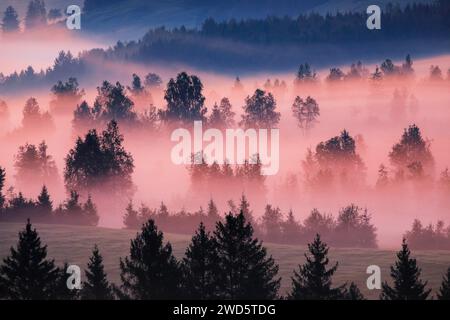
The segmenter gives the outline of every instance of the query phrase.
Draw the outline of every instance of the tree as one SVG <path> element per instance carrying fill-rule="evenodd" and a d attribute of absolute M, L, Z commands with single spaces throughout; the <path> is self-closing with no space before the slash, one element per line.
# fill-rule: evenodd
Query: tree
<path fill-rule="evenodd" d="M 135 229 L 139 228 L 140 224 L 140 220 L 138 216 L 138 211 L 134 209 L 132 201 L 130 199 L 130 201 L 126 208 L 126 212 L 123 219 L 123 222 L 126 228 Z"/>
<path fill-rule="evenodd" d="M 18 185 L 21 189 L 30 187 L 30 181 L 34 181 L 50 185 L 54 185 L 58 180 L 58 172 L 55 161 L 51 155 L 49 155 L 47 151 L 48 147 L 44 140 L 38 146 L 28 143 L 23 146 L 20 146 L 17 154 L 15 157 L 15 161 L 14 166 L 16 170 L 16 174 L 15 177 Z"/>
<path fill-rule="evenodd" d="M 281 114 L 275 111 L 276 109 L 276 102 L 272 94 L 259 89 L 257 89 L 252 97 L 247 97 L 245 101 L 244 112 L 242 119 L 238 125 L 248 128 L 271 128 L 278 125 L 280 118 Z"/>
<path fill-rule="evenodd" d="M 437 295 L 437 298 L 440 300 L 450 300 L 450 268 L 448 268 L 446 274 L 443 278 L 441 286 Z"/>
<path fill-rule="evenodd" d="M 217 290 L 220 299 L 273 299 L 277 297 L 277 293 L 280 285 L 280 279 L 276 278 L 278 271 L 278 267 L 271 256 L 268 257 L 266 248 L 262 246 L 261 242 L 253 238 L 253 227 L 246 221 L 242 211 L 236 216 L 229 214 L 225 217 L 225 222 L 218 221 L 214 235 L 214 246 L 217 251 L 218 259 L 218 268 L 217 279 L 218 283 Z"/>
<path fill-rule="evenodd" d="M 189 75 L 185 72 L 182 72 L 177 75 L 176 79 L 170 79 L 167 85 L 164 98 L 167 103 L 167 110 L 160 110 L 160 116 L 162 120 L 169 122 L 173 121 L 185 123 L 191 121 L 198 120 L 202 121 L 205 120 L 205 116 L 207 109 L 204 105 L 205 98 L 202 93 L 203 85 L 200 79 L 194 75 Z"/>
<path fill-rule="evenodd" d="M 16 248 L 11 247 L 10 251 L 10 255 L 3 259 L 3 263 L 0 266 L 0 287 L 4 293 L 6 299 L 19 300 L 46 300 L 55 298 L 54 285 L 58 277 L 58 269 L 55 265 L 53 260 L 47 260 L 47 246 L 42 246 L 41 241 L 36 229 L 32 229 L 30 221 L 28 219 L 25 229 L 19 233 L 19 241 Z"/>
<path fill-rule="evenodd" d="M 292 289 L 288 296 L 289 299 L 298 300 L 329 300 L 341 298 L 344 286 L 336 287 L 337 288 L 332 287 L 332 277 L 336 271 L 339 263 L 337 263 L 327 270 L 327 266 L 329 262 L 328 255 L 328 246 L 322 242 L 318 233 L 312 243 L 308 244 L 308 248 L 310 255 L 305 254 L 306 260 L 305 264 L 300 266 L 298 272 L 294 270 L 294 276 L 292 279 Z"/>
<path fill-rule="evenodd" d="M 318 103 L 314 99 L 308 96 L 305 102 L 301 97 L 297 96 L 292 107 L 292 111 L 295 118 L 297 119 L 299 127 L 302 129 L 305 135 L 313 126 L 316 121 L 317 123 L 317 117 L 320 116 L 320 111 Z"/>
<path fill-rule="evenodd" d="M 338 82 L 342 81 L 345 77 L 345 75 L 343 71 L 339 68 L 331 68 L 330 71 L 329 75 L 327 77 L 327 81 L 332 82 Z"/>
<path fill-rule="evenodd" d="M 53 95 L 53 98 L 50 102 L 50 108 L 52 112 L 56 112 L 60 114 L 69 114 L 73 111 L 74 107 L 80 103 L 81 99 L 85 93 L 84 90 L 79 88 L 79 84 L 76 78 L 70 77 L 67 82 L 58 81 L 52 88 L 51 91 Z"/>
<path fill-rule="evenodd" d="M 426 172 L 430 172 L 434 166 L 434 160 L 430 150 L 430 143 L 423 139 L 419 127 L 414 124 L 405 129 L 400 141 L 393 146 L 389 156 L 391 164 L 396 167 L 397 171 L 408 171 L 413 168 L 419 163 Z M 413 165 L 413 167 L 409 166 Z"/>
<path fill-rule="evenodd" d="M 389 174 L 384 164 L 382 164 L 379 166 L 378 173 L 378 177 L 376 183 L 376 187 L 381 190 L 382 189 L 386 187 L 389 183 Z"/>
<path fill-rule="evenodd" d="M 22 127 L 28 130 L 40 129 L 44 129 L 48 130 L 48 128 L 53 128 L 53 122 L 52 118 L 48 112 L 41 113 L 39 104 L 35 98 L 29 98 L 26 102 L 23 110 Z"/>
<path fill-rule="evenodd" d="M 295 83 L 296 84 L 307 84 L 316 83 L 317 81 L 317 77 L 316 73 L 312 71 L 310 65 L 307 63 L 300 65 L 296 76 Z"/>
<path fill-rule="evenodd" d="M 271 242 L 279 243 L 282 239 L 282 214 L 279 208 L 271 208 L 273 207 L 269 204 L 267 204 L 264 213 L 261 219 L 261 227 L 264 233 L 264 239 Z"/>
<path fill-rule="evenodd" d="M 402 66 L 402 74 L 405 75 L 410 76 L 414 74 L 413 63 L 412 59 L 410 54 L 408 54 L 405 59 L 405 61 Z"/>
<path fill-rule="evenodd" d="M 161 77 L 157 74 L 153 73 L 149 73 L 145 76 L 144 85 L 152 89 L 155 88 L 160 88 L 161 84 L 162 86 L 162 81 Z"/>
<path fill-rule="evenodd" d="M 235 123 L 234 119 L 235 113 L 231 110 L 232 108 L 231 104 L 228 98 L 222 98 L 219 105 L 215 104 L 212 110 L 211 114 L 208 119 L 208 126 L 212 128 L 223 129 L 234 127 Z"/>
<path fill-rule="evenodd" d="M 120 260 L 121 278 L 122 283 L 121 288 L 124 295 L 135 299 L 147 300 L 148 299 L 175 299 L 179 297 L 181 284 L 181 274 L 179 264 L 173 255 L 170 243 L 163 245 L 163 233 L 158 230 L 153 220 L 149 220 L 143 226 L 140 234 L 137 234 L 136 238 L 131 241 L 130 256 Z"/>
<path fill-rule="evenodd" d="M 38 200 L 36 204 L 41 216 L 48 217 L 50 216 L 53 210 L 53 205 L 48 192 L 47 188 L 44 184 L 41 191 L 39 195 L 37 200 Z"/>
<path fill-rule="evenodd" d="M 421 270 L 417 266 L 416 259 L 410 257 L 411 253 L 405 239 L 403 239 L 402 248 L 397 254 L 397 261 L 394 266 L 391 266 L 391 276 L 394 282 L 394 287 L 390 287 L 386 281 L 382 285 L 382 292 L 379 299 L 386 300 L 426 300 L 432 289 L 425 289 L 427 282 L 422 282 L 420 279 Z"/>
<path fill-rule="evenodd" d="M 10 33 L 19 31 L 20 27 L 20 23 L 18 17 L 17 11 L 11 6 L 8 6 L 5 11 L 4 14 L 2 21 L 2 29 L 4 33 Z"/>
<path fill-rule="evenodd" d="M 119 133 L 119 128 L 116 121 L 111 121 L 99 137 L 96 130 L 91 130 L 86 134 L 85 139 L 78 138 L 75 147 L 70 150 L 65 160 L 66 164 L 64 173 L 64 177 L 67 189 L 90 193 L 100 185 L 106 193 L 106 190 L 119 197 L 130 196 L 133 192 L 132 174 L 134 169 L 133 156 L 126 151 L 122 144 L 124 140 L 123 135 Z"/>
<path fill-rule="evenodd" d="M 365 300 L 365 298 L 357 286 L 354 282 L 351 282 L 349 287 L 343 289 L 342 298 L 342 299 L 347 300 Z"/>
<path fill-rule="evenodd" d="M 85 275 L 87 280 L 83 282 L 82 286 L 81 295 L 81 299 L 86 300 L 110 300 L 114 299 L 112 288 L 110 284 L 107 279 L 107 275 L 104 270 L 103 258 L 98 249 L 97 245 L 95 245 L 91 256 L 87 265 L 87 270 L 85 270 Z"/>
<path fill-rule="evenodd" d="M 115 121 L 122 122 L 126 124 L 133 124 L 137 116 L 134 110 L 134 103 L 126 94 L 125 87 L 118 82 L 114 85 L 107 81 L 104 81 L 100 87 L 97 87 L 97 96 L 94 103 L 94 108 L 95 118 L 102 121 L 108 121 L 106 122 Z"/>
<path fill-rule="evenodd" d="M 96 226 L 97 226 L 99 219 L 99 217 L 97 213 L 97 209 L 94 203 L 93 203 L 91 195 L 89 193 L 87 200 L 83 205 L 83 214 L 85 222 L 84 223 L 85 225 Z"/>
<path fill-rule="evenodd" d="M 25 19 L 25 23 L 26 29 L 32 29 L 37 27 L 41 27 L 47 24 L 47 14 L 45 4 L 43 0 L 31 0 L 28 5 Z"/>
<path fill-rule="evenodd" d="M 206 230 L 202 222 L 195 233 L 187 249 L 182 262 L 183 277 L 184 291 L 186 295 L 186 298 L 195 300 L 202 299 L 210 299 L 215 298 L 217 294 L 216 287 L 217 274 L 221 272 L 217 267 L 217 254 L 214 245 L 214 241 L 210 235 Z"/>
<path fill-rule="evenodd" d="M 5 182 L 6 172 L 4 168 L 0 167 L 0 212 L 1 212 L 4 206 L 5 202 L 5 196 L 3 193 L 4 184 Z"/>

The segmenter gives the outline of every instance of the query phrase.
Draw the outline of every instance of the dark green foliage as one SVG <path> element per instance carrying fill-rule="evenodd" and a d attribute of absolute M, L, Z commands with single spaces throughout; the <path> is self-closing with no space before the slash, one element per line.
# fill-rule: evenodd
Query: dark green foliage
<path fill-rule="evenodd" d="M 247 97 L 245 101 L 244 112 L 242 119 L 239 124 L 245 128 L 265 128 L 269 129 L 277 126 L 280 120 L 281 113 L 275 111 L 276 109 L 276 102 L 272 94 L 259 89 L 258 88 L 251 97 Z"/>
<path fill-rule="evenodd" d="M 0 287 L 4 294 L 3 298 L 17 300 L 55 299 L 55 293 L 54 286 L 58 278 L 58 269 L 52 260 L 47 260 L 47 246 L 42 246 L 38 234 L 29 221 L 28 221 L 25 229 L 19 233 L 19 241 L 16 248 L 11 247 L 10 251 L 10 255 L 5 258 L 0 266 Z"/>
<path fill-rule="evenodd" d="M 1 25 L 2 25 L 2 29 L 4 33 L 12 32 L 16 32 L 20 30 L 20 23 L 18 17 L 17 11 L 11 6 L 8 6 L 5 11 L 4 14 Z"/>
<path fill-rule="evenodd" d="M 218 269 L 217 260 L 217 254 L 214 245 L 214 241 L 206 230 L 202 222 L 194 235 L 186 251 L 182 264 L 184 293 L 188 299 L 211 299 L 216 297 L 217 293 L 217 275 L 222 271 Z"/>
<path fill-rule="evenodd" d="M 133 187 L 131 175 L 134 168 L 133 159 L 130 153 L 127 152 L 122 145 L 124 140 L 123 136 L 120 132 L 116 121 L 109 122 L 106 130 L 99 136 L 96 130 L 91 130 L 86 134 L 85 139 L 78 138 L 74 149 L 71 149 L 66 159 L 65 176 L 66 188 L 69 190 L 85 191 L 90 192 L 100 185 L 103 190 L 107 190 L 120 197 L 130 195 L 133 191 Z"/>
<path fill-rule="evenodd" d="M 204 105 L 205 98 L 202 93 L 203 89 L 203 85 L 200 79 L 194 75 L 189 75 L 185 72 L 182 72 L 177 75 L 176 79 L 170 79 L 167 85 L 164 98 L 167 103 L 167 110 L 160 110 L 160 117 L 166 121 L 176 121 L 187 122 L 197 120 L 205 120 L 205 116 L 207 109 Z"/>
<path fill-rule="evenodd" d="M 175 299 L 180 298 L 181 286 L 181 273 L 179 264 L 173 255 L 170 243 L 163 245 L 163 233 L 158 230 L 153 220 L 150 220 L 144 224 L 141 231 L 131 243 L 130 251 L 130 255 L 124 259 L 120 261 L 121 277 L 122 283 L 121 288 L 123 295 L 127 296 L 131 298 L 144 300 L 151 299 Z"/>
<path fill-rule="evenodd" d="M 230 214 L 226 215 L 225 222 L 218 222 L 214 234 L 214 241 L 218 256 L 218 267 L 220 271 L 217 275 L 218 286 L 217 291 L 220 299 L 273 299 L 277 297 L 277 293 L 280 285 L 280 279 L 276 278 L 278 271 L 278 267 L 272 257 L 267 255 L 267 251 L 258 240 L 253 238 L 253 227 L 246 221 L 242 211 L 236 216 Z"/>
<path fill-rule="evenodd" d="M 328 300 L 337 299 L 342 297 L 342 291 L 344 287 L 332 287 L 332 277 L 336 271 L 339 263 L 337 263 L 327 270 L 327 266 L 329 262 L 328 255 L 328 248 L 326 244 L 322 242 L 318 233 L 312 243 L 308 244 L 308 248 L 310 255 L 305 254 L 306 260 L 305 264 L 299 267 L 299 271 L 294 271 L 294 276 L 292 279 L 292 289 L 288 296 L 289 299 L 300 300 Z"/>
<path fill-rule="evenodd" d="M 104 270 L 103 259 L 96 245 L 93 250 L 92 255 L 89 260 L 85 273 L 86 281 L 84 281 L 82 285 L 82 289 L 80 294 L 82 299 L 87 300 L 110 300 L 114 298 L 112 289 L 111 284 L 107 281 L 107 276 Z"/>
<path fill-rule="evenodd" d="M 450 268 L 448 268 L 445 276 L 443 277 L 441 286 L 437 295 L 437 298 L 440 300 L 450 300 Z"/>
<path fill-rule="evenodd" d="M 421 270 L 417 266 L 416 259 L 410 258 L 410 253 L 411 253 L 405 240 L 403 240 L 402 249 L 397 254 L 397 261 L 394 266 L 391 266 L 391 276 L 394 282 L 393 287 L 389 286 L 387 282 L 382 283 L 382 292 L 379 299 L 386 300 L 426 300 L 432 290 L 425 289 L 427 282 L 422 282 L 420 279 Z"/>

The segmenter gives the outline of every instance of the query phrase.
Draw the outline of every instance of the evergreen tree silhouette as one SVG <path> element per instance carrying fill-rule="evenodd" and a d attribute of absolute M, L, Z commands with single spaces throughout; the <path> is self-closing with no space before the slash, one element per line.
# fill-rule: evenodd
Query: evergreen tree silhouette
<path fill-rule="evenodd" d="M 53 209 L 53 205 L 49 194 L 46 186 L 44 185 L 42 188 L 41 192 L 38 197 L 37 206 L 40 212 L 39 211 L 40 216 L 42 216 L 47 217 L 51 215 Z"/>
<path fill-rule="evenodd" d="M 69 265 L 66 261 L 62 268 L 57 268 L 57 277 L 54 283 L 53 291 L 53 295 L 52 299 L 59 300 L 74 300 L 78 298 L 78 290 L 74 288 L 75 289 L 68 289 L 67 282 L 71 274 L 67 273 Z"/>
<path fill-rule="evenodd" d="M 20 24 L 17 12 L 12 6 L 8 6 L 6 9 L 1 23 L 3 32 L 7 33 L 8 32 L 16 32 L 20 30 Z"/>
<path fill-rule="evenodd" d="M 33 227 L 28 219 L 25 229 L 19 233 L 19 241 L 16 248 L 11 247 L 10 251 L 10 255 L 5 258 L 0 268 L 0 285 L 3 289 L 4 298 L 16 300 L 34 300 L 51 299 L 55 298 L 54 285 L 58 278 L 58 269 L 55 265 L 53 260 L 47 260 L 47 247 L 41 245 L 41 241 L 36 230 L 31 228 Z"/>
<path fill-rule="evenodd" d="M 351 282 L 349 287 L 344 289 L 342 295 L 342 299 L 347 300 L 365 300 L 365 298 L 357 286 L 354 282 Z"/>
<path fill-rule="evenodd" d="M 227 215 L 224 222 L 219 221 L 216 225 L 216 229 L 214 233 L 214 244 L 218 257 L 217 288 L 218 297 L 224 299 L 273 299 L 277 297 L 277 293 L 280 285 L 280 278 L 276 278 L 278 271 L 278 267 L 272 257 L 267 255 L 267 250 L 258 239 L 253 238 L 253 229 L 251 224 L 247 223 L 242 211 L 236 216 L 230 213 Z"/>
<path fill-rule="evenodd" d="M 87 266 L 87 270 L 85 270 L 85 275 L 87 280 L 83 283 L 83 287 L 81 291 L 81 299 L 88 300 L 112 300 L 114 297 L 112 292 L 112 288 L 110 284 L 107 279 L 107 275 L 104 270 L 103 259 L 98 249 L 97 245 L 95 245 Z"/>
<path fill-rule="evenodd" d="M 121 277 L 122 284 L 121 288 L 122 292 L 122 296 L 127 296 L 131 298 L 144 300 L 149 299 L 174 299 L 179 297 L 181 282 L 181 273 L 179 264 L 173 255 L 170 243 L 163 245 L 163 233 L 158 230 L 153 220 L 150 220 L 143 225 L 141 233 L 137 235 L 135 239 L 131 241 L 130 256 L 120 261 Z"/>
<path fill-rule="evenodd" d="M 130 201 L 126 208 L 126 213 L 125 213 L 123 218 L 123 222 L 126 228 L 135 229 L 133 228 L 138 228 L 140 224 L 140 220 L 138 215 L 138 211 L 134 209 L 132 201 L 130 199 Z"/>
<path fill-rule="evenodd" d="M 446 274 L 443 278 L 441 286 L 437 295 L 437 298 L 440 300 L 450 300 L 450 267 L 449 267 Z"/>
<path fill-rule="evenodd" d="M 221 272 L 217 268 L 217 255 L 214 246 L 214 242 L 210 235 L 206 230 L 202 222 L 195 233 L 187 249 L 182 262 L 184 289 L 187 299 L 210 299 L 215 297 L 216 291 L 216 278 L 217 272 Z"/>
<path fill-rule="evenodd" d="M 391 266 L 391 276 L 394 282 L 394 287 L 390 287 L 385 281 L 382 285 L 382 292 L 379 299 L 386 300 L 426 300 L 432 290 L 425 289 L 427 282 L 422 282 L 420 279 L 421 270 L 417 266 L 416 259 L 410 258 L 410 251 L 405 239 L 403 239 L 402 248 L 397 254 L 397 261 L 394 266 Z"/>
<path fill-rule="evenodd" d="M 299 267 L 299 271 L 294 271 L 294 276 L 292 279 L 292 288 L 288 298 L 295 300 L 324 300 L 337 299 L 342 297 L 342 291 L 344 290 L 344 286 L 334 288 L 332 285 L 332 276 L 337 271 L 338 263 L 327 270 L 327 266 L 329 262 L 328 255 L 328 246 L 322 242 L 319 234 L 317 234 L 313 242 L 307 245 L 310 255 L 305 254 L 306 259 L 306 263 Z"/>

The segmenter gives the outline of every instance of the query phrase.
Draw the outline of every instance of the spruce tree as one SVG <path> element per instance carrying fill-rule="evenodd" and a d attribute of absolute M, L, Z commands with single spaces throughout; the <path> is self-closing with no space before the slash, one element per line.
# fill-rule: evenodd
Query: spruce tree
<path fill-rule="evenodd" d="M 151 299 L 173 299 L 179 297 L 181 282 L 181 274 L 179 264 L 173 255 L 170 243 L 163 245 L 163 233 L 158 230 L 153 220 L 149 220 L 143 226 L 140 234 L 137 234 L 136 238 L 131 241 L 130 256 L 120 261 L 121 277 L 122 284 L 121 288 L 123 295 L 131 298 L 144 300 Z"/>
<path fill-rule="evenodd" d="M 39 210 L 39 215 L 41 216 L 48 217 L 51 215 L 53 208 L 52 202 L 50 198 L 50 196 L 47 189 L 45 185 L 42 188 L 41 192 L 38 197 L 37 206 Z"/>
<path fill-rule="evenodd" d="M 394 266 L 391 266 L 391 276 L 394 282 L 394 287 L 389 286 L 386 282 L 382 284 L 382 291 L 380 299 L 385 300 L 426 300 L 432 290 L 425 289 L 427 282 L 422 282 L 420 279 L 421 270 L 417 265 L 416 259 L 410 257 L 411 253 L 405 239 L 403 239 L 402 248 L 397 254 L 397 261 Z"/>
<path fill-rule="evenodd" d="M 365 298 L 357 286 L 354 282 L 351 282 L 349 287 L 344 289 L 342 295 L 342 299 L 347 300 L 365 300 Z"/>
<path fill-rule="evenodd" d="M 327 270 L 327 266 L 329 262 L 328 255 L 328 246 L 322 242 L 320 237 L 317 233 L 313 243 L 308 244 L 308 248 L 310 255 L 305 254 L 306 260 L 305 264 L 299 267 L 299 271 L 294 271 L 294 276 L 292 279 L 292 288 L 288 298 L 295 300 L 325 300 L 338 299 L 342 297 L 343 286 L 339 287 L 332 287 L 332 277 L 336 271 L 339 263 L 337 263 Z"/>
<path fill-rule="evenodd" d="M 97 245 L 95 245 L 94 249 L 90 258 L 87 266 L 88 268 L 85 272 L 85 276 L 87 280 L 83 283 L 83 287 L 81 291 L 81 299 L 88 300 L 112 300 L 114 297 L 112 292 L 112 288 L 111 284 L 107 281 L 107 275 L 104 270 L 103 258 L 99 252 Z"/>
<path fill-rule="evenodd" d="M 450 300 L 450 267 L 449 267 L 446 274 L 443 278 L 441 286 L 437 295 L 437 298 L 440 300 Z"/>
<path fill-rule="evenodd" d="M 258 239 L 253 238 L 253 229 L 251 224 L 247 223 L 242 211 L 236 216 L 230 213 L 227 215 L 224 222 L 220 221 L 216 224 L 216 229 L 214 233 L 214 244 L 218 257 L 218 271 L 216 275 L 218 284 L 217 288 L 218 297 L 222 299 L 273 299 L 277 297 L 277 293 L 280 285 L 280 278 L 276 278 L 278 271 L 278 267 L 272 257 L 268 255 L 266 249 Z"/>
<path fill-rule="evenodd" d="M 4 14 L 1 25 L 2 25 L 2 29 L 4 33 L 15 32 L 19 31 L 20 25 L 17 12 L 12 6 L 8 6 L 5 11 Z"/>
<path fill-rule="evenodd" d="M 182 263 L 184 291 L 187 299 L 210 299 L 215 297 L 216 293 L 216 280 L 217 272 L 221 272 L 217 268 L 217 255 L 214 246 L 214 242 L 210 235 L 206 230 L 204 225 L 201 223 L 186 251 L 185 256 Z"/>
<path fill-rule="evenodd" d="M 19 233 L 19 241 L 16 248 L 11 247 L 10 251 L 10 255 L 5 258 L 0 266 L 0 285 L 3 289 L 4 298 L 18 300 L 52 299 L 55 297 L 54 284 L 58 278 L 58 269 L 55 265 L 53 260 L 47 260 L 47 247 L 41 245 L 41 241 L 36 230 L 31 228 L 33 227 L 28 219 L 25 229 Z"/>
<path fill-rule="evenodd" d="M 131 200 L 127 206 L 126 211 L 123 218 L 123 222 L 126 228 L 134 229 L 138 228 L 140 224 L 140 220 L 138 215 L 138 211 L 134 209 L 132 201 Z"/>
<path fill-rule="evenodd" d="M 75 289 L 68 289 L 67 282 L 71 274 L 67 273 L 69 265 L 66 261 L 62 268 L 57 267 L 57 277 L 54 283 L 53 291 L 53 295 L 52 299 L 57 300 L 74 300 L 78 298 L 78 290 L 74 288 Z"/>

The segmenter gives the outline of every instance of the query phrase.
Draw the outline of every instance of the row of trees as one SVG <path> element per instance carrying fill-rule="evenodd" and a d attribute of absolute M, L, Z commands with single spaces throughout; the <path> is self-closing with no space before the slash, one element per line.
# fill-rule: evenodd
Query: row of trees
<path fill-rule="evenodd" d="M 279 293 L 281 279 L 278 275 L 279 267 L 263 245 L 253 234 L 253 227 L 245 220 L 245 216 L 241 213 L 237 215 L 228 214 L 223 222 L 218 222 L 213 233 L 209 233 L 201 223 L 191 240 L 182 259 L 178 260 L 173 256 L 171 243 L 164 243 L 164 236 L 152 219 L 145 223 L 141 230 L 131 242 L 129 255 L 120 260 L 120 285 L 111 284 L 104 269 L 103 259 L 96 245 L 87 265 L 81 291 L 69 290 L 66 285 L 68 276 L 65 272 L 67 265 L 62 268 L 56 267 L 54 261 L 47 258 L 47 247 L 42 245 L 37 232 L 28 220 L 25 230 L 19 233 L 19 241 L 16 248 L 10 248 L 10 255 L 5 258 L 0 266 L 0 298 L 17 300 L 44 299 L 86 299 L 90 300 L 131 299 L 145 300 L 150 299 L 273 299 L 282 298 Z M 339 263 L 329 266 L 328 247 L 317 234 L 313 242 L 309 244 L 305 263 L 298 266 L 292 277 L 291 287 L 285 298 L 299 300 L 361 300 L 365 298 L 354 283 L 335 286 L 332 280 Z M 383 282 L 380 300 L 426 300 L 430 295 L 431 290 L 426 288 L 427 284 L 420 279 L 421 270 L 412 256 L 405 240 L 398 254 L 396 263 L 391 268 L 392 285 Z M 437 294 L 438 299 L 450 300 L 450 267 Z"/>
<path fill-rule="evenodd" d="M 440 220 L 434 225 L 430 223 L 424 227 L 419 219 L 415 219 L 410 230 L 406 232 L 405 237 L 412 248 L 417 249 L 445 250 L 450 249 L 450 226 L 446 227 L 444 222 Z"/>
<path fill-rule="evenodd" d="M 17 222 L 22 222 L 30 217 L 35 221 L 43 223 L 50 223 L 76 225 L 80 225 L 97 226 L 99 219 L 96 206 L 89 195 L 84 203 L 80 202 L 80 195 L 75 191 L 71 191 L 68 199 L 55 208 L 53 202 L 46 186 L 44 185 L 36 200 L 25 198 L 21 192 L 17 194 L 13 193 L 9 194 L 7 198 L 3 193 L 5 171 L 0 166 L 0 221 Z"/>
<path fill-rule="evenodd" d="M 278 207 L 267 204 L 264 211 L 259 220 L 255 218 L 248 199 L 243 194 L 238 205 L 235 205 L 233 201 L 228 201 L 229 211 L 235 215 L 241 212 L 252 225 L 257 236 L 269 242 L 292 244 L 305 244 L 317 233 L 321 234 L 323 238 L 334 246 L 376 248 L 377 244 L 376 228 L 371 223 L 371 217 L 367 210 L 358 207 L 353 204 L 341 209 L 336 218 L 329 214 L 320 213 L 317 209 L 312 210 L 310 214 L 302 223 L 295 218 L 292 210 L 284 215 Z M 177 212 L 170 212 L 163 202 L 158 209 L 152 209 L 142 204 L 137 210 L 131 201 L 128 205 L 123 218 L 125 228 L 136 229 L 150 219 L 154 220 L 164 232 L 191 234 L 201 222 L 208 230 L 212 230 L 215 224 L 223 219 L 215 203 L 212 199 L 208 202 L 206 211 L 202 208 L 195 212 L 188 212 L 184 210 Z"/>

